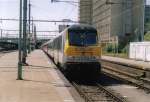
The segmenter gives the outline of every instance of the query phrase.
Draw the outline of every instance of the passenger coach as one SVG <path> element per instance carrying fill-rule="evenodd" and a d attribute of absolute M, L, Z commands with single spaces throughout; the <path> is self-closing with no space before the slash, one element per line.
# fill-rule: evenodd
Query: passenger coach
<path fill-rule="evenodd" d="M 89 25 L 83 25 L 79 24 L 77 25 L 73 25 L 67 28 L 55 38 L 43 44 L 41 48 L 48 54 L 50 55 L 50 56 L 57 65 L 61 66 L 62 69 L 68 74 L 77 74 L 75 75 L 82 74 L 86 74 L 91 77 L 96 77 L 100 74 L 101 66 L 100 62 L 101 54 L 101 47 L 98 43 L 98 37 L 97 30 L 93 27 Z"/>

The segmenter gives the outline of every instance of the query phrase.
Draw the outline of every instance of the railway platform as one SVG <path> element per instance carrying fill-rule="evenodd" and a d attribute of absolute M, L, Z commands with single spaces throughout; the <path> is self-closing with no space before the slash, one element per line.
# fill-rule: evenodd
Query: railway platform
<path fill-rule="evenodd" d="M 132 67 L 143 70 L 146 72 L 146 76 L 150 79 L 150 62 L 148 62 L 137 60 L 130 59 L 124 58 L 115 57 L 107 56 L 102 56 L 102 60 L 105 61 L 109 61 L 117 64 L 124 65 L 131 67 Z"/>
<path fill-rule="evenodd" d="M 137 66 L 137 67 L 145 69 L 146 68 L 150 69 L 150 62 L 148 62 L 137 60 L 129 59 L 116 57 L 106 56 L 102 56 L 103 61 L 104 60 L 107 60 L 115 62 L 122 63 L 130 65 Z"/>
<path fill-rule="evenodd" d="M 72 86 L 65 78 L 61 73 L 56 67 L 41 50 L 36 50 L 29 55 L 28 54 L 27 60 L 28 66 L 24 66 L 23 69 L 23 80 L 16 80 L 17 76 L 17 68 L 18 52 L 14 52 L 3 55 L 5 56 L 0 57 L 0 102 L 84 102 L 84 101 Z"/>

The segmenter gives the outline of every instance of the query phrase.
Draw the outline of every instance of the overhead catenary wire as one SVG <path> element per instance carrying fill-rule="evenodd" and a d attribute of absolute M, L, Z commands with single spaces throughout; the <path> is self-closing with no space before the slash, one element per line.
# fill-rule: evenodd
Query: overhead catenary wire
<path fill-rule="evenodd" d="M 19 33 L 2 33 L 6 35 L 4 36 L 19 36 Z M 42 35 L 37 35 L 43 37 L 48 36 L 46 37 L 51 36 L 49 37 L 53 36 L 56 36 L 56 34 L 51 35 L 53 34 L 49 35 L 44 35 L 40 34 Z"/>
<path fill-rule="evenodd" d="M 68 20 L 69 21 L 63 20 L 47 20 L 41 19 L 37 19 L 35 20 L 34 18 L 33 22 L 53 22 L 66 23 L 64 22 L 73 23 L 80 23 L 78 21 Z M 0 20 L 3 21 L 19 21 L 19 19 L 7 18 L 1 18 Z M 27 21 L 29 21 L 28 19 Z"/>
<path fill-rule="evenodd" d="M 9 31 L 16 32 L 20 30 L 12 29 L 1 29 L 4 31 Z M 38 32 L 60 32 L 56 30 L 51 31 L 47 30 L 45 30 L 41 31 L 43 30 L 39 31 L 35 31 Z"/>

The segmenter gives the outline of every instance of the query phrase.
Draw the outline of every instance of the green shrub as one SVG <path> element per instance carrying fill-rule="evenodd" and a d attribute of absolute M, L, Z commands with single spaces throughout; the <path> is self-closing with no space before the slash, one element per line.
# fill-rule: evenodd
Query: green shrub
<path fill-rule="evenodd" d="M 146 41 L 150 41 L 150 31 L 146 33 L 144 37 L 145 42 Z"/>
<path fill-rule="evenodd" d="M 116 52 L 118 48 L 117 47 L 115 44 L 107 44 L 104 49 L 104 51 L 108 53 L 116 51 L 114 52 Z"/>

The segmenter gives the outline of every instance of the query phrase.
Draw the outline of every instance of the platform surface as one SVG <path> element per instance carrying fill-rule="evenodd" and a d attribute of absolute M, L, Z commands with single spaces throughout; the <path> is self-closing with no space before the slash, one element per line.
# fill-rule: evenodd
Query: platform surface
<path fill-rule="evenodd" d="M 16 80 L 17 76 L 17 66 L 18 52 L 13 52 L 0 57 L 0 102 L 84 102 L 76 91 L 64 77 L 56 67 L 41 50 L 36 50 L 30 54 L 27 58 L 27 63 L 30 65 L 28 66 L 23 67 L 23 79 L 25 80 Z"/>
<path fill-rule="evenodd" d="M 122 58 L 116 57 L 106 56 L 102 56 L 102 59 L 105 60 L 116 62 L 118 62 L 123 63 L 129 65 L 133 65 L 138 66 L 144 69 L 149 69 L 150 71 L 150 62 L 141 61 L 130 59 Z"/>

